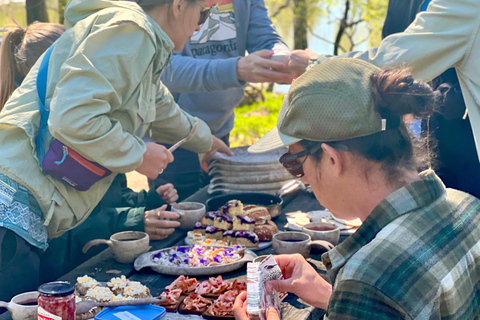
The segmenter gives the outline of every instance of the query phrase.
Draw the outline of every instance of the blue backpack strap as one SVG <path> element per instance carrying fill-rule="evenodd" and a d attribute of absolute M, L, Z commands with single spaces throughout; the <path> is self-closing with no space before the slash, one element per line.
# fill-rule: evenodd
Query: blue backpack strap
<path fill-rule="evenodd" d="M 35 141 L 36 149 L 37 153 L 37 157 L 41 166 L 45 154 L 44 147 L 45 136 L 48 125 L 49 111 L 45 107 L 46 90 L 47 86 L 47 80 L 48 68 L 50 57 L 54 47 L 55 43 L 48 48 L 45 54 L 41 63 L 38 71 L 36 84 L 38 97 L 39 97 L 40 123 L 38 132 Z"/>
<path fill-rule="evenodd" d="M 431 1 L 432 0 L 425 0 L 421 7 L 420 11 L 422 12 L 427 10 L 428 6 Z"/>

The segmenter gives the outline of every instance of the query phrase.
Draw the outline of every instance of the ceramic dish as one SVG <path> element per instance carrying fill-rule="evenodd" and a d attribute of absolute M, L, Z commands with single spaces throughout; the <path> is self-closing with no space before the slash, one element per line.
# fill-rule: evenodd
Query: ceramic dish
<path fill-rule="evenodd" d="M 243 190 L 247 192 L 252 192 L 264 190 L 271 190 L 276 189 L 277 191 L 293 179 L 283 181 L 276 182 L 260 183 L 250 183 L 246 184 L 234 183 L 228 183 L 220 182 L 209 186 L 209 189 L 225 188 L 226 189 L 239 190 L 239 191 Z"/>
<path fill-rule="evenodd" d="M 302 231 L 304 225 L 313 222 L 329 222 L 335 224 L 340 230 L 340 235 L 350 235 L 356 232 L 357 228 L 361 225 L 361 221 L 359 219 L 348 221 L 334 217 L 329 211 L 325 210 L 321 210 L 317 211 L 313 211 L 306 213 L 301 212 L 287 213 L 287 219 L 288 223 L 285 228 L 291 231 Z"/>
<path fill-rule="evenodd" d="M 233 156 L 228 156 L 224 154 L 217 152 L 212 158 L 212 162 L 216 163 L 215 162 L 227 164 L 247 164 L 251 165 L 264 164 L 278 164 L 278 160 L 284 153 L 288 152 L 287 148 L 283 148 L 276 150 L 272 152 L 261 154 L 252 154 L 247 151 L 249 146 L 243 146 L 245 147 L 232 148 Z"/>
<path fill-rule="evenodd" d="M 284 172 L 288 173 L 285 169 L 280 163 L 276 164 L 264 165 L 254 165 L 256 166 L 248 165 L 232 165 L 216 163 L 209 165 L 208 175 L 212 176 L 236 177 L 240 174 L 245 175 L 251 175 L 264 174 L 274 172 Z"/>
<path fill-rule="evenodd" d="M 254 175 L 239 174 L 236 176 L 226 176 L 216 175 L 211 179 L 210 183 L 214 184 L 214 185 L 222 183 L 239 184 L 259 184 L 281 182 L 288 181 L 292 181 L 292 176 L 285 172 L 278 171 L 280 172 L 259 172 Z"/>
<path fill-rule="evenodd" d="M 200 276 L 218 275 L 238 269 L 248 262 L 252 261 L 257 255 L 249 249 L 245 250 L 242 257 L 238 260 L 227 264 L 207 267 L 184 267 L 168 266 L 157 263 L 153 259 L 154 256 L 161 252 L 167 252 L 173 248 L 164 249 L 148 252 L 139 256 L 134 262 L 134 266 L 137 271 L 145 267 L 151 267 L 155 271 L 159 273 L 171 275 Z"/>

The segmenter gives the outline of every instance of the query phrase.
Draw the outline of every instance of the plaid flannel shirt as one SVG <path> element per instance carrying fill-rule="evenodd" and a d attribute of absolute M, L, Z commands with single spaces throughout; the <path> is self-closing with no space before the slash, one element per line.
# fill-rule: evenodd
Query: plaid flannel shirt
<path fill-rule="evenodd" d="M 392 193 L 375 208 L 356 233 L 335 248 L 321 256 L 334 285 L 325 319 L 373 319 L 377 320 L 390 319 L 480 319 L 480 200 L 462 192 L 446 188 L 432 170 L 421 174 L 422 178 Z"/>

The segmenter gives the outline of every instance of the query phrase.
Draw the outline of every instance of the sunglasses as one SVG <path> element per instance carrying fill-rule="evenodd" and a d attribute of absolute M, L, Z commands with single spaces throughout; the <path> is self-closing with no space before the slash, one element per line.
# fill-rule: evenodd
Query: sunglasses
<path fill-rule="evenodd" d="M 304 176 L 303 165 L 308 157 L 310 155 L 314 154 L 320 150 L 321 150 L 321 143 L 318 146 L 311 149 L 307 149 L 297 153 L 293 154 L 288 152 L 284 154 L 280 157 L 279 161 L 288 172 L 296 178 L 300 178 Z M 340 143 L 329 143 L 327 144 L 336 149 L 343 150 L 348 150 L 348 146 Z M 303 158 L 301 157 L 305 157 L 301 162 L 297 159 Z"/>
<path fill-rule="evenodd" d="M 198 20 L 198 25 L 201 26 L 206 21 L 210 14 L 211 7 L 207 7 L 209 8 L 203 8 L 203 9 L 200 13 L 199 22 Z"/>

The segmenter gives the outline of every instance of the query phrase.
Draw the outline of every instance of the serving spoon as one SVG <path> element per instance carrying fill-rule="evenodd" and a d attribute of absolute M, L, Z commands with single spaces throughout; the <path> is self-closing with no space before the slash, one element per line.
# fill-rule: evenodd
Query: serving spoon
<path fill-rule="evenodd" d="M 171 152 L 173 152 L 174 151 L 183 144 L 191 140 L 196 134 L 198 130 L 198 120 L 193 126 L 190 132 L 187 136 L 176 143 L 167 150 Z M 158 173 L 161 174 L 163 173 L 163 169 Z"/>
<path fill-rule="evenodd" d="M 184 138 L 176 143 L 168 149 L 171 152 L 175 151 L 175 150 L 183 144 L 191 140 L 198 130 L 198 122 L 195 122 L 189 134 Z"/>
<path fill-rule="evenodd" d="M 154 304 L 166 301 L 166 297 L 162 297 L 161 299 L 157 298 L 149 298 L 133 299 L 117 301 L 105 302 L 101 302 L 94 300 L 84 300 L 76 303 L 76 313 L 79 314 L 86 313 L 91 309 L 98 306 L 101 307 L 122 306 L 129 305 L 135 305 Z"/>

